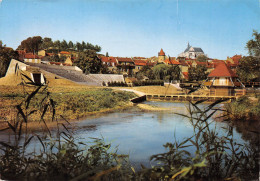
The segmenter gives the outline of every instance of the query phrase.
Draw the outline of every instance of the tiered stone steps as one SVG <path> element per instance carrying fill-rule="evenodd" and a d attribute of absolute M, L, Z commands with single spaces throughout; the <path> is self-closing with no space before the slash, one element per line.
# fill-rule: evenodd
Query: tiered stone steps
<path fill-rule="evenodd" d="M 63 78 L 65 78 L 78 83 L 81 84 L 96 86 L 102 86 L 103 82 L 107 83 L 110 82 L 125 82 L 124 79 L 123 75 L 107 74 L 89 74 L 87 75 L 83 73 L 80 71 L 76 70 L 74 66 L 67 66 L 51 65 L 32 63 L 26 63 L 29 65 L 33 67 L 37 67 L 43 70 L 59 76 Z"/>

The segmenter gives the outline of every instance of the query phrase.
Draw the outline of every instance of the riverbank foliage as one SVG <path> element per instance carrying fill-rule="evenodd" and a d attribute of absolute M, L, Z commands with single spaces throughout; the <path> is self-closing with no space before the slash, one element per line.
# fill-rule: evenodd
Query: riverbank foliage
<path fill-rule="evenodd" d="M 259 98 L 254 101 L 250 100 L 248 97 L 244 96 L 237 100 L 227 104 L 225 104 L 226 113 L 225 113 L 228 118 L 234 121 L 259 121 L 260 115 L 260 100 Z"/>
<path fill-rule="evenodd" d="M 151 169 L 141 165 L 141 169 L 137 170 L 131 166 L 127 156 L 118 154 L 116 149 L 112 150 L 110 144 L 106 143 L 101 139 L 84 140 L 73 135 L 73 127 L 69 122 L 65 125 L 56 118 L 56 109 L 60 101 L 55 101 L 52 96 L 47 90 L 45 86 L 37 86 L 34 91 L 27 95 L 21 103 L 16 106 L 18 113 L 16 118 L 10 122 L 6 128 L 2 128 L 1 131 L 12 131 L 9 141 L 4 142 L 0 140 L 0 169 L 1 179 L 22 180 L 241 180 L 250 180 L 257 179 L 259 172 L 258 155 L 259 151 L 258 147 L 254 147 L 250 144 L 241 144 L 234 139 L 232 127 L 226 129 L 225 135 L 220 135 L 217 130 L 211 127 L 211 123 L 215 120 L 208 120 L 220 109 L 216 106 L 223 101 L 217 101 L 203 108 L 198 105 L 204 101 L 198 101 L 189 105 L 188 109 L 188 114 L 183 115 L 179 114 L 189 120 L 194 132 L 194 135 L 181 141 L 174 140 L 164 145 L 167 150 L 167 152 L 151 156 Z M 46 124 L 47 132 L 40 134 L 27 132 L 28 117 L 33 114 L 41 114 L 40 122 L 45 122 L 45 115 L 48 110 L 52 115 L 52 121 L 57 124 L 56 131 L 51 131 Z M 27 110 L 36 98 L 37 93 L 41 93 L 40 104 L 41 109 L 34 111 Z M 28 148 L 28 144 L 39 144 L 34 151 Z M 114 94 L 112 90 L 107 89 L 108 93 Z M 96 96 L 96 91 L 91 94 Z"/>
<path fill-rule="evenodd" d="M 53 100 L 55 104 L 55 108 L 57 117 L 61 116 L 67 119 L 75 119 L 80 118 L 92 113 L 103 112 L 103 111 L 126 107 L 129 103 L 129 100 L 135 96 L 134 94 L 130 92 L 116 91 L 111 89 L 105 88 L 92 88 L 73 90 L 62 88 L 65 90 L 50 90 L 48 89 L 43 91 L 39 90 L 35 96 L 31 101 L 30 105 L 28 108 L 29 111 L 40 109 L 42 109 L 41 104 L 47 90 Z M 6 92 L 2 92 L 0 98 L 1 103 L 4 103 L 0 107 L 1 114 L 0 115 L 0 120 L 5 121 L 14 118 L 17 113 L 16 106 L 18 102 L 22 102 L 27 95 L 35 91 L 31 88 L 26 87 L 27 93 L 25 93 L 22 89 L 14 92 L 10 91 Z M 31 121 L 36 121 L 40 119 L 40 114 L 33 114 L 29 116 Z M 51 113 L 47 111 L 45 116 L 50 119 Z"/>

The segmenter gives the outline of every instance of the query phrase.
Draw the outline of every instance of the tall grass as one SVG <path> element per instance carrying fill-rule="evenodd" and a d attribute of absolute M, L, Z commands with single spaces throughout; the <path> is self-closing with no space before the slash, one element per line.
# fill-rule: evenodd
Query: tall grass
<path fill-rule="evenodd" d="M 226 116 L 230 119 L 234 121 L 258 121 L 260 117 L 260 101 L 259 97 L 258 100 L 254 102 L 250 100 L 249 99 L 248 97 L 244 96 L 237 100 L 225 105 L 226 112 Z"/>

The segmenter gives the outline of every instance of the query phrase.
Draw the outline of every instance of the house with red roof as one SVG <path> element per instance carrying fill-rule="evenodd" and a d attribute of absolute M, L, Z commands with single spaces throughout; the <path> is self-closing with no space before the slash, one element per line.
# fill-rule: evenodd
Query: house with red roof
<path fill-rule="evenodd" d="M 110 57 L 102 56 L 101 59 L 102 64 L 107 66 L 108 68 L 111 72 L 115 72 L 115 73 L 117 72 L 117 68 L 116 65 L 117 67 L 117 62 L 115 58 L 116 57 Z"/>
<path fill-rule="evenodd" d="M 135 71 L 135 73 L 141 70 L 143 66 L 146 66 L 147 64 L 147 62 L 143 59 L 134 59 L 136 58 L 133 59 L 135 66 L 134 73 Z"/>
<path fill-rule="evenodd" d="M 167 65 L 181 65 L 179 61 L 177 61 L 175 57 L 170 57 L 166 59 L 165 58 L 164 63 Z"/>
<path fill-rule="evenodd" d="M 219 62 L 215 69 L 208 75 L 208 81 L 204 82 L 204 86 L 208 87 L 210 90 L 210 95 L 227 96 L 232 96 L 236 95 L 236 89 L 242 89 L 245 87 L 244 86 L 240 81 L 238 78 L 238 77 L 235 72 L 234 72 L 229 68 L 225 62 Z"/>
<path fill-rule="evenodd" d="M 61 57 L 61 56 L 70 57 L 71 55 L 71 53 L 66 51 L 62 51 L 58 53 L 58 56 Z"/>
<path fill-rule="evenodd" d="M 26 53 L 24 54 L 23 55 L 23 60 L 24 62 L 37 63 L 41 63 L 41 58 L 39 56 L 32 53 Z"/>
<path fill-rule="evenodd" d="M 122 57 L 115 57 L 117 64 L 117 68 L 119 73 L 121 73 L 126 74 L 131 76 L 132 75 L 133 75 L 135 67 L 134 60 L 133 62 L 132 58 Z"/>

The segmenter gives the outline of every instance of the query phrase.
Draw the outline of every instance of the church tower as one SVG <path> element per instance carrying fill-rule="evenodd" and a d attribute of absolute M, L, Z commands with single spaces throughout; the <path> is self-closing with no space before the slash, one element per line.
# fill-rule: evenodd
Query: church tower
<path fill-rule="evenodd" d="M 158 54 L 158 63 L 160 63 L 164 62 L 164 61 L 166 57 L 165 58 L 165 53 L 162 48 Z"/>

